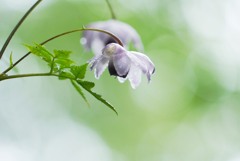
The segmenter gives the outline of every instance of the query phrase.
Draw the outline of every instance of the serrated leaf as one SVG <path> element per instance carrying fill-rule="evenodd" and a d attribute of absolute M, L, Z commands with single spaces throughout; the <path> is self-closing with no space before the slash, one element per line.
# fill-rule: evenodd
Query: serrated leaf
<path fill-rule="evenodd" d="M 85 65 L 77 66 L 72 66 L 70 70 L 77 80 L 78 79 L 84 79 L 86 71 L 88 64 L 83 64 Z"/>
<path fill-rule="evenodd" d="M 57 58 L 53 61 L 60 66 L 58 67 L 60 68 L 69 68 L 74 62 L 72 60 L 63 58 Z"/>
<path fill-rule="evenodd" d="M 25 45 L 29 50 L 31 53 L 37 56 L 38 56 L 44 60 L 49 63 L 52 61 L 53 55 L 44 47 L 38 44 L 35 44 L 35 46 L 27 45 Z"/>
<path fill-rule="evenodd" d="M 71 82 L 74 87 L 77 91 L 82 97 L 87 104 L 89 106 L 90 106 L 83 92 L 82 93 L 82 89 L 80 87 L 75 81 L 71 80 Z"/>
<path fill-rule="evenodd" d="M 93 96 L 98 100 L 100 101 L 112 110 L 118 115 L 117 111 L 115 109 L 109 102 L 102 98 L 102 96 L 96 93 L 91 90 L 93 87 L 93 86 L 89 84 L 93 84 L 95 83 L 84 81 L 82 81 L 78 80 L 77 83 L 81 86 Z"/>
<path fill-rule="evenodd" d="M 61 80 L 70 79 L 74 79 L 74 75 L 70 74 L 72 73 L 62 71 L 62 72 L 59 73 L 59 79 Z"/>
<path fill-rule="evenodd" d="M 68 58 L 69 58 L 69 57 L 72 52 L 71 51 L 63 50 L 56 50 L 52 51 L 54 52 L 54 57 L 57 58 L 66 58 L 64 59 Z"/>

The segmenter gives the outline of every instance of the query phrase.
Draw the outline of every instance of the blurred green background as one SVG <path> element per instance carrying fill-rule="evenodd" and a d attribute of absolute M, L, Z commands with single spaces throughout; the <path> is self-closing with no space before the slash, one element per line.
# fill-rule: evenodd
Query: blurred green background
<path fill-rule="evenodd" d="M 81 160 L 92 161 L 240 161 L 240 78 L 240 45 L 240 21 L 238 16 L 240 12 L 240 2 L 236 0 L 215 0 L 211 1 L 203 0 L 199 1 L 195 0 L 133 0 L 129 1 L 125 0 L 110 1 L 118 19 L 130 24 L 139 32 L 145 47 L 145 52 L 153 61 L 156 67 L 156 71 L 150 83 L 144 78 L 140 86 L 136 90 L 131 89 L 129 82 L 121 84 L 106 71 L 99 80 L 95 80 L 93 72 L 88 70 L 86 79 L 95 82 L 96 86 L 94 90 L 115 106 L 119 114 L 118 117 L 110 110 L 85 92 L 91 106 L 89 108 L 68 81 L 60 81 L 55 78 L 27 78 L 0 82 L 0 161 L 77 161 Z M 110 12 L 104 0 L 85 0 L 47 1 L 43 0 L 22 25 L 11 42 L 0 64 L 1 71 L 7 67 L 9 54 L 13 51 L 13 59 L 16 60 L 26 53 L 26 49 L 21 44 L 28 43 L 41 42 L 52 36 L 62 32 L 78 28 L 94 21 L 107 20 L 111 17 Z M 2 45 L 14 26 L 24 13 L 34 2 L 25 0 L 16 1 L 12 0 L 0 0 L 0 41 Z M 94 56 L 92 53 L 86 53 L 79 42 L 80 34 L 76 33 L 58 39 L 47 44 L 48 49 L 60 49 L 73 50 L 73 59 L 81 65 Z M 32 55 L 19 65 L 16 71 L 11 72 L 11 74 L 18 73 L 43 72 L 47 70 L 43 63 Z"/>

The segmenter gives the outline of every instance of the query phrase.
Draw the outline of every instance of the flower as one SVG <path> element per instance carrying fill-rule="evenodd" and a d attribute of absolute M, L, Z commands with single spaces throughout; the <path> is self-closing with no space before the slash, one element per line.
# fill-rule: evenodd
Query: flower
<path fill-rule="evenodd" d="M 103 54 L 95 56 L 91 61 L 90 59 L 90 68 L 91 70 L 95 70 L 95 77 L 98 79 L 107 67 L 109 71 L 110 75 L 116 76 L 120 82 L 124 82 L 127 78 L 130 81 L 132 88 L 135 88 L 140 84 L 141 80 L 141 75 L 142 73 L 146 75 L 149 82 L 151 78 L 151 76 L 155 70 L 154 64 L 152 62 L 147 56 L 141 53 L 133 51 L 128 51 L 123 47 L 118 44 L 114 43 L 110 43 L 103 48 L 102 53 Z"/>
<path fill-rule="evenodd" d="M 105 30 L 112 33 L 119 38 L 122 42 L 125 48 L 128 48 L 129 44 L 133 43 L 134 48 L 139 51 L 143 51 L 143 47 L 142 42 L 140 37 L 134 28 L 127 24 L 123 22 L 117 20 L 111 19 L 112 20 L 94 22 L 86 26 L 86 28 L 94 28 L 98 29 Z M 98 51 L 101 51 L 107 44 L 112 43 L 116 43 L 116 41 L 110 36 L 104 33 L 100 32 L 95 32 L 87 30 L 83 32 L 83 36 L 80 41 L 87 51 L 88 51 L 92 50 L 95 55 L 99 55 L 102 53 Z"/>

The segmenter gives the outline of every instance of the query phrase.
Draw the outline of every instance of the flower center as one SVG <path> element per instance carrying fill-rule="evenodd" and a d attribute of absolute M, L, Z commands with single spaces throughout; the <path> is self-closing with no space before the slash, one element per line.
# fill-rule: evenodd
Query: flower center
<path fill-rule="evenodd" d="M 114 43 L 110 43 L 112 44 L 109 44 L 105 47 L 104 52 L 107 56 L 111 56 L 115 53 L 116 49 L 116 45 Z"/>

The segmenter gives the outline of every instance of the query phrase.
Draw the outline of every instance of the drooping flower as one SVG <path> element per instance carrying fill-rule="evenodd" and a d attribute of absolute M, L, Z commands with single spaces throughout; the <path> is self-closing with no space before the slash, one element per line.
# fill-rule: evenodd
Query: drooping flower
<path fill-rule="evenodd" d="M 147 56 L 141 53 L 133 51 L 128 51 L 123 47 L 116 43 L 110 43 L 103 48 L 102 53 L 103 54 L 95 56 L 91 61 L 90 59 L 90 66 L 91 70 L 95 70 L 95 76 L 98 80 L 99 78 L 106 68 L 108 68 L 110 75 L 116 76 L 120 82 L 124 82 L 127 78 L 129 80 L 132 87 L 133 88 L 135 88 L 140 84 L 141 80 L 141 75 L 142 73 L 146 75 L 149 82 L 151 78 L 151 76 L 155 70 L 154 64 L 152 62 Z"/>
<path fill-rule="evenodd" d="M 127 24 L 123 22 L 117 20 L 111 19 L 112 20 L 94 22 L 86 26 L 86 28 L 94 28 L 98 29 L 105 30 L 112 33 L 119 38 L 122 42 L 125 48 L 128 48 L 129 44 L 132 43 L 134 47 L 137 51 L 143 51 L 143 47 L 141 39 L 137 32 L 134 28 Z M 85 32 L 84 30 L 81 40 L 82 45 L 84 46 L 87 51 L 88 51 L 92 50 L 95 55 L 99 55 L 102 53 L 98 51 L 101 51 L 107 44 L 112 43 L 116 43 L 116 41 L 110 36 L 104 33 L 100 32 L 95 32 L 86 30 Z"/>

